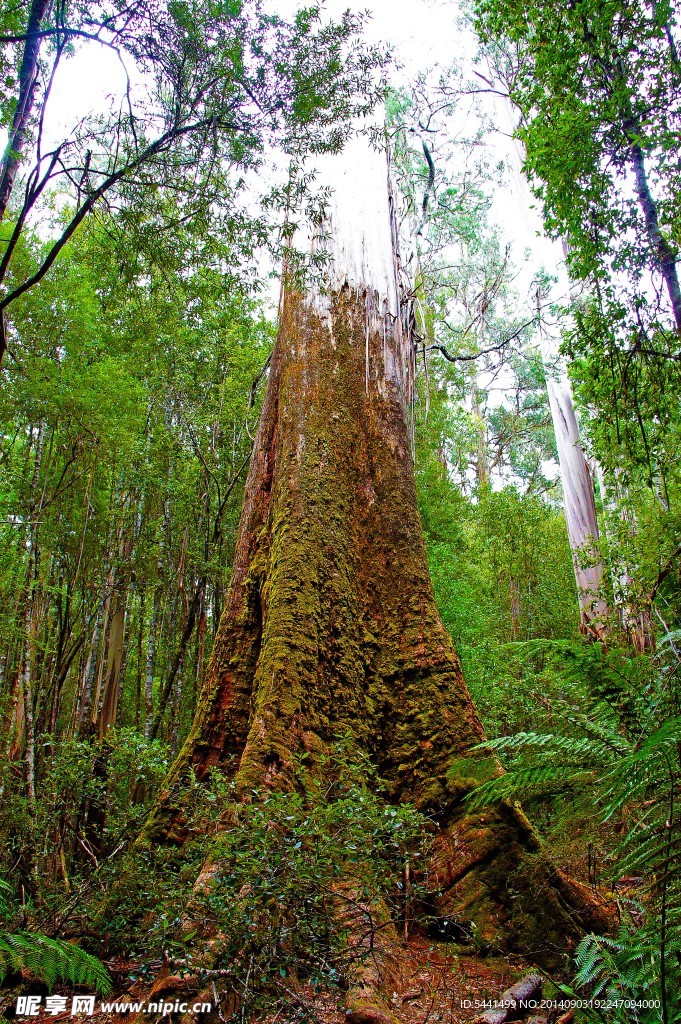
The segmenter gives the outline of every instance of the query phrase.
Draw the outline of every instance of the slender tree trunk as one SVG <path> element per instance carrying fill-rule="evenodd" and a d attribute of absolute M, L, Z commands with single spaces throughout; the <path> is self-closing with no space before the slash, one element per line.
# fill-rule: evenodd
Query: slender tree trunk
<path fill-rule="evenodd" d="M 104 589 L 105 595 L 103 609 L 103 616 L 98 657 L 93 668 L 92 684 L 87 695 L 87 704 L 89 712 L 89 720 L 86 726 L 88 734 L 94 733 L 97 729 L 97 725 L 100 715 L 100 708 L 102 696 L 102 690 L 108 646 L 110 639 L 110 627 L 112 611 L 116 612 L 116 596 L 114 588 L 115 578 L 115 569 L 112 565 L 107 574 Z"/>
<path fill-rule="evenodd" d="M 39 496 L 39 483 L 43 456 L 44 424 L 41 420 L 36 432 L 34 458 L 29 493 L 26 542 L 28 554 L 25 594 L 22 617 L 22 650 L 19 668 L 10 743 L 10 759 L 24 756 L 26 789 L 29 805 L 34 809 L 36 800 L 35 694 L 34 690 L 36 659 L 37 636 L 39 625 L 39 616 L 37 607 L 38 573 L 40 554 L 38 539 L 39 533 L 39 518 L 44 496 Z"/>
<path fill-rule="evenodd" d="M 649 240 L 658 266 L 667 290 L 677 330 L 681 332 L 681 289 L 677 269 L 677 256 L 671 244 L 660 228 L 657 207 L 649 188 L 644 152 L 638 143 L 631 143 L 631 158 L 635 176 L 636 192 L 644 219 Z M 626 126 L 630 135 L 635 134 L 635 126 Z"/>
<path fill-rule="evenodd" d="M 130 648 L 131 638 L 130 634 L 132 613 L 132 608 L 134 597 L 134 590 L 126 604 L 123 637 L 123 649 L 118 682 L 118 692 L 116 700 L 116 711 L 115 722 L 116 728 L 120 728 L 123 722 L 123 716 L 124 710 L 123 703 L 124 687 L 128 661 L 130 652 Z"/>
<path fill-rule="evenodd" d="M 398 257 L 385 157 L 359 138 L 341 154 L 321 160 L 320 180 L 335 189 L 323 227 L 332 258 L 324 290 L 286 285 L 279 332 L 247 483 L 229 590 L 193 726 L 140 841 L 183 841 L 186 835 L 182 785 L 190 770 L 203 779 L 213 766 L 234 767 L 237 793 L 247 795 L 255 788 L 292 786 L 297 755 L 306 752 L 306 770 L 323 776 L 326 753 L 339 737 L 351 737 L 357 749 L 368 753 L 394 802 L 409 800 L 438 822 L 431 876 L 443 915 L 475 924 L 482 942 L 543 951 L 554 965 L 580 932 L 579 913 L 592 908 L 582 889 L 564 879 L 545 859 L 524 814 L 512 803 L 471 814 L 462 800 L 481 780 L 500 771 L 495 760 L 476 749 L 484 734 L 462 677 L 459 661 L 435 605 L 417 506 L 408 415 L 413 368 L 410 307 L 398 299 Z M 347 1005 L 357 1023 L 391 1019 L 378 1009 L 381 993 L 350 988 Z"/>
<path fill-rule="evenodd" d="M 622 628 L 634 649 L 640 653 L 654 650 L 656 642 L 655 630 L 651 617 L 651 607 L 637 599 L 635 593 L 635 583 L 626 553 L 627 542 L 620 532 L 623 523 L 625 533 L 632 539 L 636 533 L 636 524 L 627 506 L 626 493 L 622 490 L 616 474 L 609 475 L 608 484 L 602 469 L 598 466 L 597 474 L 602 503 L 605 511 L 605 523 L 606 537 L 611 553 L 610 558 L 614 603 Z M 616 535 L 612 527 L 614 521 L 620 525 Z"/>
<path fill-rule="evenodd" d="M 135 712 L 135 728 L 139 731 L 141 724 L 142 684 L 143 646 L 143 638 L 145 619 L 146 589 L 142 586 L 139 593 L 139 619 L 137 637 L 136 691 Z"/>
<path fill-rule="evenodd" d="M 148 637 L 145 674 L 145 738 L 151 737 L 154 719 L 153 696 L 153 686 L 156 652 L 158 623 L 161 605 L 162 593 L 162 581 L 164 574 L 165 551 L 168 546 L 170 515 L 169 499 L 164 500 L 164 510 L 162 532 L 159 544 L 157 563 L 157 583 L 154 591 Z M 171 474 L 169 469 L 168 483 L 170 486 Z"/>
<path fill-rule="evenodd" d="M 108 731 L 116 722 L 120 680 L 123 661 L 127 593 L 124 583 L 118 582 L 111 597 L 110 619 L 106 665 L 103 675 L 101 706 L 96 712 L 96 718 L 93 717 L 93 725 L 96 729 L 100 740 L 104 739 Z M 93 706 L 93 716 L 96 710 Z"/>
<path fill-rule="evenodd" d="M 83 670 L 77 703 L 74 712 L 72 734 L 79 734 L 83 731 L 84 725 L 88 718 L 93 695 L 95 676 L 97 670 L 99 650 L 104 624 L 104 619 L 106 599 L 103 594 L 99 600 L 91 642 L 87 659 Z"/>
<path fill-rule="evenodd" d="M 471 411 L 475 422 L 476 430 L 476 446 L 475 469 L 477 484 L 480 489 L 490 486 L 490 470 L 487 437 L 487 429 L 480 405 L 477 381 L 477 375 L 474 371 L 471 377 L 469 394 L 470 394 Z"/>
<path fill-rule="evenodd" d="M 149 734 L 150 739 L 155 739 L 160 728 L 176 679 L 181 670 L 188 644 L 194 630 L 198 611 L 201 606 L 206 583 L 206 576 L 200 578 L 189 606 L 186 620 L 176 653 L 162 691 L 159 697 L 158 707 Z"/>
<path fill-rule="evenodd" d="M 608 634 L 607 619 L 610 610 L 602 596 L 604 569 L 598 545 L 599 533 L 596 511 L 593 479 L 581 443 L 579 427 L 574 405 L 571 385 L 556 342 L 546 331 L 542 329 L 540 341 L 543 362 L 546 372 L 547 391 L 557 447 L 563 493 L 564 511 L 577 586 L 582 631 L 603 640 Z"/>
<path fill-rule="evenodd" d="M 97 692 L 98 700 L 93 704 L 91 718 L 94 730 L 98 734 L 100 741 L 104 739 L 109 729 L 116 724 L 118 713 L 118 705 L 125 662 L 125 649 L 124 645 L 128 610 L 129 563 L 134 543 L 134 535 L 132 529 L 128 532 L 121 526 L 118 543 L 117 567 L 112 567 L 110 581 L 111 591 L 107 608 L 108 622 L 108 644 L 105 669 L 100 671 Z"/>
<path fill-rule="evenodd" d="M 33 590 L 34 584 L 32 571 L 29 587 L 29 598 L 24 621 L 25 643 L 19 683 L 22 706 L 23 738 L 24 746 L 26 789 L 29 805 L 34 811 L 36 802 L 36 763 L 34 693 L 32 673 L 35 645 L 35 619 L 33 613 Z M 33 570 L 33 560 L 31 560 L 31 570 Z"/>
<path fill-rule="evenodd" d="M 23 152 L 34 104 L 37 85 L 38 59 L 41 42 L 40 32 L 42 23 L 49 14 L 53 0 L 32 0 L 30 9 L 23 54 L 19 71 L 19 92 L 8 141 L 0 166 L 0 222 L 5 214 Z"/>
<path fill-rule="evenodd" d="M 145 671 L 145 737 L 150 738 L 153 720 L 153 684 L 157 627 L 161 597 L 161 588 L 157 585 L 154 591 L 147 644 Z"/>
<path fill-rule="evenodd" d="M 196 695 L 200 691 L 203 678 L 205 653 L 206 613 L 206 595 L 205 588 L 201 598 L 197 636 L 195 666 L 192 689 L 191 700 L 191 713 L 194 713 L 196 702 Z"/>

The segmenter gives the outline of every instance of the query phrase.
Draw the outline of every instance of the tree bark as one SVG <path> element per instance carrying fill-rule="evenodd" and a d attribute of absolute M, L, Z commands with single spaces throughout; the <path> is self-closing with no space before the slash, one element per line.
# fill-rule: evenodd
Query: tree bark
<path fill-rule="evenodd" d="M 486 423 L 480 405 L 477 375 L 475 369 L 471 376 L 469 389 L 471 409 L 476 429 L 476 442 L 475 471 L 478 488 L 490 488 L 490 471 Z"/>
<path fill-rule="evenodd" d="M 633 569 L 628 562 L 626 534 L 633 540 L 637 532 L 637 526 L 628 502 L 626 488 L 622 487 L 616 471 L 610 474 L 606 483 L 605 475 L 600 465 L 597 469 L 597 476 L 605 517 L 605 531 L 610 550 L 611 574 L 615 609 L 628 640 L 637 652 L 655 651 L 656 635 L 651 613 L 652 599 L 642 601 L 636 592 Z M 616 532 L 612 528 L 613 523 L 620 524 Z"/>
<path fill-rule="evenodd" d="M 229 591 L 194 723 L 140 842 L 182 842 L 187 834 L 181 790 L 191 768 L 200 780 L 216 765 L 235 774 L 237 793 L 245 796 L 256 787 L 292 787 L 296 755 L 306 752 L 306 770 L 322 775 L 324 755 L 339 737 L 349 737 L 358 750 L 367 751 L 393 802 L 410 801 L 438 822 L 431 876 L 442 914 L 475 924 L 482 942 L 528 950 L 554 965 L 580 933 L 580 912 L 592 908 L 580 888 L 562 878 L 543 857 L 533 831 L 518 808 L 510 804 L 469 813 L 462 799 L 481 781 L 500 770 L 495 760 L 474 747 L 485 738 L 451 641 L 435 606 L 416 500 L 408 412 L 414 368 L 409 305 L 398 298 L 398 260 L 385 157 L 358 138 L 342 154 L 324 158 L 320 178 L 335 189 L 323 227 L 331 255 L 324 288 L 285 284 L 281 322 L 247 483 Z M 363 989 L 355 1021 L 372 1021 Z"/>
<path fill-rule="evenodd" d="M 593 479 L 581 443 L 579 425 L 575 410 L 571 385 L 555 341 L 543 330 L 540 339 L 542 358 L 546 373 L 547 390 L 558 455 L 563 493 L 564 512 L 572 556 L 578 595 L 582 632 L 604 640 L 608 634 L 607 620 L 609 609 L 602 596 L 604 568 L 598 547 L 599 533 L 596 511 Z"/>
<path fill-rule="evenodd" d="M 124 631 L 126 614 L 127 594 L 124 581 L 117 580 L 111 598 L 110 617 L 106 663 L 103 675 L 101 706 L 92 708 L 92 725 L 100 741 L 105 739 L 109 729 L 115 724 L 119 694 L 119 684 L 124 655 Z"/>
<path fill-rule="evenodd" d="M 202 602 L 206 584 L 206 577 L 202 576 L 197 585 L 189 607 L 180 642 L 162 691 L 159 697 L 158 707 L 149 732 L 149 738 L 153 740 L 157 736 L 164 717 L 176 678 L 181 670 L 187 647 L 193 633 L 199 609 Z"/>

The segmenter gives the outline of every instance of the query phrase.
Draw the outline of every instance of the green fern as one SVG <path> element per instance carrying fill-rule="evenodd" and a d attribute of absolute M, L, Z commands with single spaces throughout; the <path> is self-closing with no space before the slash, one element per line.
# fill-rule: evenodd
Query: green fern
<path fill-rule="evenodd" d="M 52 988 L 57 980 L 66 980 L 75 985 L 88 986 L 105 995 L 110 994 L 112 987 L 109 975 L 103 964 L 94 957 L 73 944 L 44 936 L 23 932 L 0 934 L 0 984 L 8 973 L 22 969 L 29 971 L 32 975 Z"/>
<path fill-rule="evenodd" d="M 0 932 L 0 985 L 9 973 L 25 969 L 51 989 L 59 979 L 94 989 L 105 996 L 113 990 L 108 971 L 98 959 L 71 943 L 41 935 L 22 931 L 12 933 Z M 9 910 L 6 895 L 11 891 L 6 882 L 0 880 L 0 912 L 5 913 Z"/>
<path fill-rule="evenodd" d="M 654 1024 L 661 1019 L 662 1001 L 661 963 L 659 953 L 659 936 L 654 928 L 645 927 L 632 932 L 623 928 L 616 937 L 587 935 L 576 950 L 575 960 L 577 971 L 575 983 L 578 988 L 587 989 L 592 1000 L 608 1002 L 607 1020 L 622 1024 Z M 669 1024 L 673 1024 L 681 1018 L 681 1007 L 676 1006 L 669 983 L 678 982 L 678 978 L 666 979 L 666 992 Z M 675 942 L 666 950 L 670 961 L 679 956 L 681 946 Z M 593 1008 L 587 1015 L 588 1019 L 603 1021 L 603 1012 Z"/>
<path fill-rule="evenodd" d="M 526 799 L 530 798 L 563 795 L 582 790 L 585 786 L 593 783 L 592 773 L 581 771 L 564 772 L 562 776 L 557 773 L 554 764 L 522 765 L 516 769 L 510 769 L 504 774 L 494 778 L 476 788 L 468 797 L 468 801 L 474 810 L 507 799 Z"/>
<path fill-rule="evenodd" d="M 628 826 L 616 855 L 617 877 L 637 876 L 641 902 L 634 910 L 620 899 L 624 925 L 616 938 L 587 935 L 576 952 L 576 985 L 595 999 L 602 996 L 612 1005 L 586 1013 L 588 1020 L 618 1024 L 650 1024 L 663 1020 L 668 1024 L 681 1024 L 681 734 L 679 667 L 673 645 L 661 643 L 661 652 L 654 658 L 607 651 L 600 645 L 578 647 L 546 641 L 515 645 L 514 651 L 533 658 L 540 651 L 567 683 L 566 692 L 583 694 L 579 709 L 560 699 L 552 705 L 552 712 L 565 720 L 566 734 L 521 733 L 491 740 L 481 746 L 499 753 L 506 762 L 506 773 L 479 786 L 467 799 L 476 807 L 510 797 L 546 797 L 580 792 L 591 797 L 602 821 L 618 817 Z"/>

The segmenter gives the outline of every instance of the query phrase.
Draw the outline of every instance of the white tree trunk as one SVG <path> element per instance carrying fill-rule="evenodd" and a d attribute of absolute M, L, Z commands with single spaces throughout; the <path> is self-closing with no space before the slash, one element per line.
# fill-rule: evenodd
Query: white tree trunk
<path fill-rule="evenodd" d="M 607 633 L 608 607 L 602 596 L 603 565 L 598 546 L 599 535 L 596 514 L 593 479 L 583 450 L 571 386 L 565 363 L 560 353 L 560 336 L 558 330 L 544 322 L 540 331 L 540 349 L 546 374 L 549 403 L 556 441 L 564 499 L 564 510 L 577 587 L 582 631 L 603 638 Z M 545 235 L 541 221 L 534 208 L 535 200 L 522 169 L 524 155 L 521 142 L 513 139 L 510 163 L 514 186 L 529 238 L 539 250 L 545 269 L 559 278 L 553 300 L 564 299 L 569 293 L 569 279 L 557 245 Z M 507 100 L 505 110 L 510 136 L 516 128 L 511 105 Z"/>
<path fill-rule="evenodd" d="M 608 607 L 601 595 L 604 569 L 598 546 L 599 533 L 596 515 L 593 480 L 582 447 L 571 387 L 564 363 L 556 351 L 556 340 L 542 330 L 540 344 L 546 375 L 548 395 L 558 454 L 563 492 L 564 511 L 575 574 L 583 630 L 603 638 L 607 632 Z"/>

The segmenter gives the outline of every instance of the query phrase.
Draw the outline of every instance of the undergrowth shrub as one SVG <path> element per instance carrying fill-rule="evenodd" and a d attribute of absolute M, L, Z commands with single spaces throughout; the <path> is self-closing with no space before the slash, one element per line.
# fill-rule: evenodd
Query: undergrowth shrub
<path fill-rule="evenodd" d="M 149 741 L 131 728 L 110 731 L 104 744 L 95 738 L 85 739 L 69 738 L 58 741 L 47 733 L 38 738 L 44 751 L 36 784 L 38 798 L 33 805 L 27 795 L 21 778 L 7 759 L 0 759 L 0 782 L 3 797 L 0 803 L 0 869 L 22 893 L 26 915 L 40 927 L 49 927 L 61 915 L 64 898 L 89 880 L 100 862 L 111 856 L 116 849 L 123 849 L 134 836 L 147 813 L 150 803 L 167 772 L 169 760 L 167 746 L 159 741 Z"/>
<path fill-rule="evenodd" d="M 410 865 L 410 876 L 418 875 L 426 844 L 428 820 L 408 805 L 392 806 L 377 793 L 375 775 L 368 762 L 340 746 L 311 771 L 303 759 L 297 767 L 297 785 L 289 791 L 253 791 L 246 800 L 237 800 L 232 784 L 216 774 L 201 798 L 204 807 L 191 823 L 191 834 L 199 836 L 199 819 L 211 803 L 218 813 L 205 843 L 189 843 L 180 860 L 150 852 L 131 854 L 121 903 L 107 914 L 106 932 L 126 948 L 138 950 L 149 964 L 165 953 L 173 967 L 191 975 L 214 979 L 236 999 L 235 1020 L 261 1020 L 266 1012 L 278 1012 L 278 1019 L 316 1019 L 299 987 L 302 983 L 310 994 L 338 990 L 352 964 L 374 955 L 386 927 L 410 914 L 420 895 L 419 885 L 405 886 L 405 865 Z M 202 864 L 212 865 L 204 885 L 193 887 Z M 130 932 L 131 921 L 137 921 L 136 935 Z M 229 1020 L 229 999 L 222 1010 Z"/>
<path fill-rule="evenodd" d="M 368 957 L 381 945 L 383 929 L 410 913 L 408 903 L 418 893 L 405 891 L 405 865 L 417 872 L 426 841 L 425 819 L 409 806 L 393 807 L 374 792 L 367 761 L 352 761 L 340 750 L 322 766 L 322 780 L 308 780 L 305 792 L 255 793 L 252 802 L 235 806 L 231 827 L 221 835 L 213 853 L 218 871 L 200 901 L 202 912 L 228 940 L 220 948 L 220 965 L 231 970 L 242 999 L 249 1001 L 251 1013 L 262 1008 L 263 993 L 275 993 L 289 976 L 308 983 L 314 991 L 340 985 L 352 962 Z"/>

